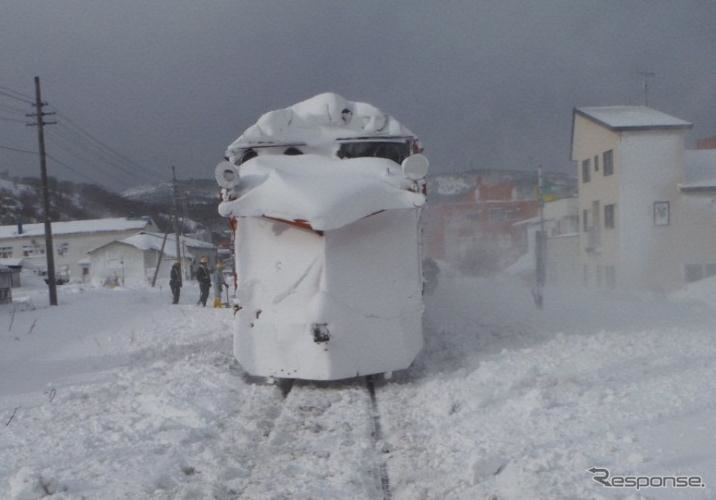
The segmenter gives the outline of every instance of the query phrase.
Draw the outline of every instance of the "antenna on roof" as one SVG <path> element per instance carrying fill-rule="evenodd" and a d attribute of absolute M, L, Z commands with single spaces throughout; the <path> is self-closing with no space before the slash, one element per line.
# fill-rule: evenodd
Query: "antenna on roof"
<path fill-rule="evenodd" d="M 644 106 L 648 106 L 648 79 L 656 76 L 656 73 L 652 72 L 643 71 L 639 71 L 638 74 L 643 77 L 644 102 Z"/>

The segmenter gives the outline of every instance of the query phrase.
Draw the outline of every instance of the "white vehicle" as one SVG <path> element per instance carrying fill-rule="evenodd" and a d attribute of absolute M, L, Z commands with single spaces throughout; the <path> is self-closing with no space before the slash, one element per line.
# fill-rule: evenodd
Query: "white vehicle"
<path fill-rule="evenodd" d="M 422 285 L 419 216 L 425 200 L 424 181 L 428 166 L 415 135 L 390 116 L 368 104 L 348 101 L 336 94 L 322 94 L 287 108 L 267 113 L 230 145 L 225 160 L 216 167 L 216 179 L 223 188 L 219 214 L 236 220 L 235 245 L 239 290 L 233 353 L 250 375 L 319 380 L 333 380 L 408 368 L 422 347 Z"/>

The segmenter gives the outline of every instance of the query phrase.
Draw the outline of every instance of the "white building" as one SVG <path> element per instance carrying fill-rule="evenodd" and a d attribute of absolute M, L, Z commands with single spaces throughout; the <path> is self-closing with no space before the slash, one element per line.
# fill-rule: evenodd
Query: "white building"
<path fill-rule="evenodd" d="M 105 219 L 80 220 L 61 222 L 52 222 L 53 243 L 56 275 L 76 281 L 85 281 L 89 275 L 87 252 L 108 242 L 126 238 L 141 231 L 158 231 L 157 227 L 150 218 L 109 218 Z M 43 223 L 33 224 L 0 226 L 0 258 L 23 258 L 24 267 L 46 271 L 46 253 Z"/>
<path fill-rule="evenodd" d="M 669 291 L 706 274 L 716 274 L 716 212 L 710 196 L 695 196 L 691 193 L 709 193 L 708 185 L 716 186 L 716 157 L 709 151 L 685 152 L 685 137 L 692 124 L 644 106 L 578 107 L 573 111 L 572 159 L 577 162 L 579 174 L 579 199 L 581 226 L 579 251 L 582 279 L 587 286 L 635 288 Z"/>
<path fill-rule="evenodd" d="M 11 290 L 12 286 L 12 271 L 8 267 L 0 265 L 0 305 L 12 302 L 12 294 Z"/>
<path fill-rule="evenodd" d="M 171 266 L 176 260 L 176 239 L 174 234 L 164 234 L 148 232 L 142 232 L 124 239 L 112 241 L 89 251 L 90 273 L 92 283 L 99 285 L 139 285 L 151 283 L 156 272 L 158 279 L 168 280 Z M 216 252 L 216 247 L 210 243 L 186 237 L 180 237 L 180 251 L 182 255 L 182 268 L 186 278 L 190 277 L 192 264 L 204 256 L 208 257 L 212 266 Z M 157 269 L 161 254 L 161 263 Z"/>

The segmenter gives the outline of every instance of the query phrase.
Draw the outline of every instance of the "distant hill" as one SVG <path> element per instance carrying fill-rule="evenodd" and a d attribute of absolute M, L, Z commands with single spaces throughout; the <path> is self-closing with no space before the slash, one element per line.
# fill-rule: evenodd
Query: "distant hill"
<path fill-rule="evenodd" d="M 183 179 L 177 181 L 177 192 L 180 200 L 188 193 L 192 203 L 217 203 L 219 187 L 214 179 Z M 173 204 L 173 190 L 171 182 L 164 182 L 160 183 L 143 185 L 127 189 L 121 193 L 122 197 L 129 200 L 161 204 Z"/>
<path fill-rule="evenodd" d="M 77 183 L 49 178 L 51 218 L 58 221 L 129 216 L 151 216 L 162 230 L 173 231 L 173 204 L 171 184 L 162 184 L 142 187 L 120 195 L 93 184 Z M 217 187 L 215 181 L 191 179 L 179 182 L 179 216 L 185 217 L 184 230 L 192 234 L 208 232 L 214 233 L 215 237 L 220 237 L 227 227 L 226 220 L 217 214 Z M 24 223 L 42 222 L 43 218 L 42 193 L 39 179 L 30 177 L 18 178 L 0 177 L 0 225 L 16 224 L 20 220 Z"/>

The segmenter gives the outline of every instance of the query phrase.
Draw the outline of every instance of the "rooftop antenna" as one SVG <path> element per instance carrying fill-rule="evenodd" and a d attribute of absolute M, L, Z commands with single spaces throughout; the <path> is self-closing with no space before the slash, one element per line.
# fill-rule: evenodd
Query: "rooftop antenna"
<path fill-rule="evenodd" d="M 643 71 L 639 71 L 638 74 L 643 77 L 644 102 L 644 106 L 648 106 L 648 79 L 656 76 L 656 73 L 652 72 Z"/>

